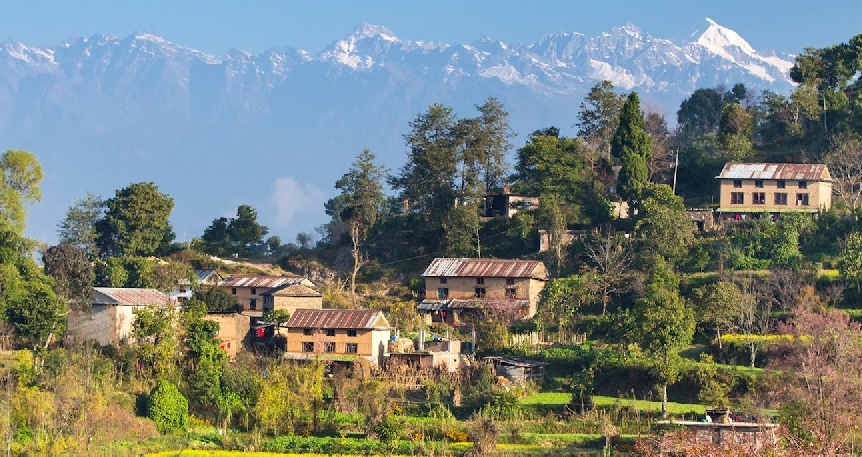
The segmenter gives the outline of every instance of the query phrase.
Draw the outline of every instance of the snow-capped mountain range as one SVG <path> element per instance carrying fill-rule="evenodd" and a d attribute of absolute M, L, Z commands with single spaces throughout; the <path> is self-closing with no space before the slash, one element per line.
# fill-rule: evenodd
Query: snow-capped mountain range
<path fill-rule="evenodd" d="M 234 49 L 221 57 L 179 45 L 156 35 L 140 32 L 124 38 L 97 35 L 87 38 L 71 38 L 54 47 L 31 47 L 10 39 L 0 45 L 0 146 L 35 151 L 45 169 L 44 202 L 31 211 L 29 234 L 51 241 L 57 221 L 68 204 L 88 191 L 110 196 L 115 189 L 136 181 L 153 181 L 177 200 L 173 222 L 181 240 L 198 236 L 211 220 L 234 210 L 239 203 L 252 203 L 273 232 L 288 236 L 324 221 L 322 201 L 333 193 L 332 185 L 360 150 L 369 147 L 393 170 L 404 161 L 403 135 L 414 117 L 436 101 L 453 107 L 460 116 L 474 116 L 473 106 L 494 95 L 505 104 L 521 145 L 528 132 L 554 124 L 572 135 L 578 105 L 590 87 L 605 78 L 622 91 L 637 90 L 646 104 L 663 111 L 672 125 L 680 101 L 698 88 L 743 82 L 751 89 L 787 92 L 793 87 L 788 75 L 793 55 L 756 50 L 735 32 L 707 18 L 706 29 L 682 41 L 655 37 L 630 23 L 593 37 L 577 33 L 552 33 L 531 44 L 508 44 L 485 37 L 469 44 L 403 40 L 385 26 L 365 24 L 317 54 L 291 48 L 273 48 L 257 55 Z"/>

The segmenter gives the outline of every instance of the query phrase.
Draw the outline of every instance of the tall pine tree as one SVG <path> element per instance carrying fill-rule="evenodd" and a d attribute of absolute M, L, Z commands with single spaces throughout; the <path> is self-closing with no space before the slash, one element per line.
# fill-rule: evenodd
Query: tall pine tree
<path fill-rule="evenodd" d="M 646 160 L 651 156 L 651 140 L 645 129 L 645 122 L 643 113 L 640 109 L 639 98 L 636 92 L 632 92 L 628 97 L 622 108 L 619 125 L 611 143 L 611 152 L 613 156 L 619 158 L 622 166 L 618 178 L 618 190 L 621 197 L 629 202 L 631 209 L 638 200 L 641 190 L 647 184 L 649 174 Z"/>

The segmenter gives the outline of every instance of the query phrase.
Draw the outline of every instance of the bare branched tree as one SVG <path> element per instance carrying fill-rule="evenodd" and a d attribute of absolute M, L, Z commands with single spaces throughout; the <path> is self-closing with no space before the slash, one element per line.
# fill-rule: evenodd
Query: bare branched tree
<path fill-rule="evenodd" d="M 833 185 L 833 189 L 840 199 L 844 201 L 850 211 L 854 214 L 862 201 L 862 140 L 845 135 L 839 135 L 832 140 L 829 151 L 824 157 L 824 162 L 828 167 L 831 175 L 835 181 Z"/>
<path fill-rule="evenodd" d="M 620 233 L 609 233 L 605 235 L 597 234 L 584 240 L 585 255 L 590 265 L 590 269 L 595 273 L 595 279 L 602 305 L 602 313 L 605 314 L 612 295 L 627 292 L 630 283 L 626 280 L 633 257 L 628 239 Z"/>

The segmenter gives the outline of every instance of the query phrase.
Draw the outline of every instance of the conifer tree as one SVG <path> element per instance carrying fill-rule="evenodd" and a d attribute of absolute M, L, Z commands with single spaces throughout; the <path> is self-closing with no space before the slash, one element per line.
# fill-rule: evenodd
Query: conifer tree
<path fill-rule="evenodd" d="M 645 120 L 641 110 L 638 96 L 636 92 L 632 92 L 628 97 L 621 111 L 619 126 L 611 142 L 611 151 L 613 156 L 620 158 L 622 166 L 618 179 L 618 190 L 621 197 L 628 201 L 631 208 L 638 199 L 641 190 L 648 181 L 647 159 L 651 156 L 651 141 L 645 130 Z"/>

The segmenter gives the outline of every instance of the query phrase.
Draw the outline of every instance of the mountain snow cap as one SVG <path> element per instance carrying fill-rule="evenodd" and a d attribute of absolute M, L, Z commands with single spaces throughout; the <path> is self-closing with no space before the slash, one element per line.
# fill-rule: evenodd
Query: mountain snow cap
<path fill-rule="evenodd" d="M 399 42 L 400 40 L 394 33 L 385 26 L 367 23 L 363 23 L 356 27 L 351 37 L 357 40 L 368 38 L 374 38 L 376 37 L 386 41 Z"/>
<path fill-rule="evenodd" d="M 696 43 L 718 55 L 723 56 L 728 53 L 728 48 L 736 47 L 746 54 L 753 55 L 757 53 L 750 44 L 734 31 L 721 26 L 707 16 L 706 21 L 710 24 L 706 31 L 697 39 Z"/>

